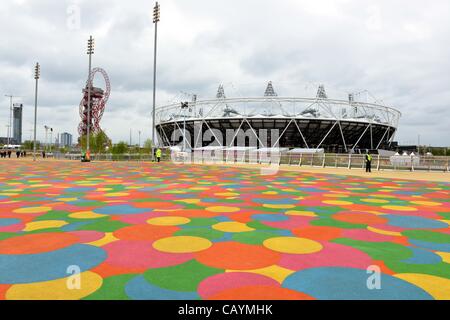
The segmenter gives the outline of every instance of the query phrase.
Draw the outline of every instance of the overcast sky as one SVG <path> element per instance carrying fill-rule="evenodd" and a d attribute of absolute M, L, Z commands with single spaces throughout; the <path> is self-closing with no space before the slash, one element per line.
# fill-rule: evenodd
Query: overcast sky
<path fill-rule="evenodd" d="M 162 0 L 159 39 L 157 105 L 165 104 L 179 98 L 186 98 L 182 92 L 198 94 L 200 99 L 213 97 L 220 83 L 224 83 L 227 96 L 263 94 L 267 81 L 271 80 L 279 95 L 301 95 L 307 89 L 323 83 L 332 97 L 342 98 L 349 92 L 360 92 L 367 89 L 374 96 L 403 112 L 397 138 L 403 144 L 416 143 L 420 133 L 422 143 L 450 147 L 450 2 L 446 0 L 257 0 Z M 70 132 L 77 138 L 78 110 L 82 88 L 87 78 L 88 62 L 85 42 L 91 33 L 97 41 L 92 65 L 104 68 L 110 75 L 112 91 L 102 123 L 104 129 L 114 142 L 128 141 L 131 127 L 134 143 L 138 140 L 138 129 L 142 131 L 142 141 L 151 136 L 153 48 L 152 0 L 1 0 L 0 8 L 0 136 L 6 136 L 9 113 L 9 100 L 4 94 L 20 96 L 13 101 L 24 103 L 24 139 L 30 139 L 34 106 L 33 67 L 38 60 L 42 66 L 39 97 L 38 138 L 44 139 L 44 124 L 53 127 L 56 132 Z M 100 79 L 95 84 L 102 85 Z"/>

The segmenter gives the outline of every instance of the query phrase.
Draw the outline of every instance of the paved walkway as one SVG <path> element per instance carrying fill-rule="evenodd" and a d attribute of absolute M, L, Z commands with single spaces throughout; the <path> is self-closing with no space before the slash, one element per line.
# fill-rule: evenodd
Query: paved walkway
<path fill-rule="evenodd" d="M 165 163 L 93 163 L 9 160 L 0 172 L 0 299 L 450 299 L 450 183 L 441 182 L 396 180 L 394 176 L 386 178 L 372 176 L 370 180 L 363 177 L 304 172 L 281 171 L 275 175 L 261 175 L 259 169 L 218 166 L 184 166 Z"/>

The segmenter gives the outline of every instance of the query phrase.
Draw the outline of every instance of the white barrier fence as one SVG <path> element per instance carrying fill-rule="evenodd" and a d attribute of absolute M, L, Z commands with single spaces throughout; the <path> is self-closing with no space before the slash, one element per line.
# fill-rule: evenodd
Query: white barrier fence
<path fill-rule="evenodd" d="M 290 153 L 285 150 L 275 151 L 277 149 L 270 149 L 258 150 L 255 148 L 236 148 L 234 149 L 222 150 L 216 149 L 195 151 L 191 152 L 174 152 L 170 155 L 163 155 L 162 161 L 171 161 L 179 163 L 220 164 L 261 164 L 320 167 L 329 167 L 353 169 L 357 168 L 361 169 L 365 167 L 365 154 L 328 154 L 319 152 L 317 153 Z M 449 172 L 450 168 L 450 157 L 428 156 L 387 156 L 373 155 L 372 166 L 372 170 L 396 170 L 419 171 L 434 171 Z M 107 154 L 91 155 L 91 160 L 96 161 L 152 161 L 153 157 L 149 154 L 125 154 L 119 155 Z M 54 154 L 55 159 L 77 160 L 81 160 L 81 154 Z"/>

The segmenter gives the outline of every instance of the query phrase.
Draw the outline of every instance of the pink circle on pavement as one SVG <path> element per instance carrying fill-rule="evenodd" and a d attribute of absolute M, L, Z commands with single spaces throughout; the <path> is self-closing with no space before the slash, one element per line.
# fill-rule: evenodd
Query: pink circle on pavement
<path fill-rule="evenodd" d="M 129 224 L 146 224 L 146 221 L 152 218 L 164 216 L 167 214 L 163 213 L 155 213 L 153 212 L 151 213 L 132 214 L 126 215 L 119 215 L 114 217 L 114 220 L 120 221 Z"/>
<path fill-rule="evenodd" d="M 104 237 L 104 233 L 103 232 L 95 231 L 73 231 L 67 233 L 74 235 L 79 239 L 80 243 L 87 243 L 96 241 L 101 239 Z"/>
<path fill-rule="evenodd" d="M 282 267 L 292 270 L 297 271 L 310 268 L 323 267 L 344 267 L 365 269 L 369 266 L 373 264 L 373 259 L 368 255 L 354 248 L 343 245 L 326 242 L 321 242 L 324 247 L 321 251 L 314 253 L 305 255 L 287 254 L 283 254 L 279 264 Z"/>
<path fill-rule="evenodd" d="M 366 229 L 345 229 L 347 230 L 343 230 L 342 237 L 361 241 L 376 242 L 390 242 L 396 237 L 394 236 L 385 235 L 373 232 Z"/>
<path fill-rule="evenodd" d="M 244 272 L 228 272 L 226 273 L 218 274 L 205 279 L 199 284 L 198 288 L 198 292 L 200 296 L 204 299 L 219 293 L 226 290 L 247 286 L 259 285 L 279 287 L 279 283 L 272 279 L 262 275 Z"/>
<path fill-rule="evenodd" d="M 284 221 L 277 221 L 273 222 L 269 221 L 262 221 L 262 223 L 266 225 L 274 228 L 291 230 L 297 228 L 305 227 L 310 226 L 310 222 L 315 219 L 315 217 L 297 216 L 289 216 L 289 219 Z"/>
<path fill-rule="evenodd" d="M 112 266 L 133 269 L 139 269 L 144 271 L 150 268 L 158 268 L 178 265 L 193 259 L 193 255 L 191 253 L 183 254 L 177 254 L 165 253 L 158 251 L 152 247 L 152 241 L 130 241 L 123 240 L 119 241 L 113 242 L 101 247 L 107 251 L 108 257 L 104 262 Z"/>

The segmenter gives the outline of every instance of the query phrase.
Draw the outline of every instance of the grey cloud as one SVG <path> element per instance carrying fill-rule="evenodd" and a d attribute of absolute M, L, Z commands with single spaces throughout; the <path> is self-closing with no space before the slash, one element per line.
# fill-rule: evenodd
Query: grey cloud
<path fill-rule="evenodd" d="M 403 115 L 397 137 L 400 142 L 415 141 L 419 132 L 425 144 L 450 145 L 448 126 L 450 122 L 448 85 L 450 81 L 450 45 L 447 40 L 450 36 L 450 3 L 445 0 L 436 0 L 425 4 L 421 1 L 327 0 L 285 0 L 281 1 L 257 0 L 237 1 L 161 0 L 161 15 L 158 63 L 158 105 L 168 103 L 183 92 L 196 93 L 202 98 L 213 97 L 219 83 L 225 83 L 227 96 L 261 95 L 268 80 L 272 80 L 277 91 L 283 95 L 313 95 L 317 84 L 324 83 L 330 95 L 344 98 L 347 92 L 367 89 L 378 98 L 402 111 Z M 16 93 L 28 107 L 24 115 L 24 136 L 31 127 L 34 82 L 32 72 L 36 60 L 42 64 L 39 127 L 50 123 L 60 130 L 76 133 L 78 122 L 78 106 L 87 74 L 86 40 L 90 33 L 97 39 L 93 65 L 103 67 L 111 76 L 112 92 L 102 125 L 115 141 L 129 139 L 129 129 L 143 131 L 142 139 L 150 137 L 153 58 L 153 25 L 151 19 L 153 2 L 138 0 L 126 2 L 115 0 L 6 0 L 0 4 L 0 36 L 5 40 L 0 43 L 0 93 Z M 68 15 L 67 10 L 72 4 L 81 10 L 80 29 L 71 30 L 67 27 Z M 0 134 L 8 121 L 7 98 L 0 98 Z M 43 138 L 42 128 L 38 135 Z"/>

